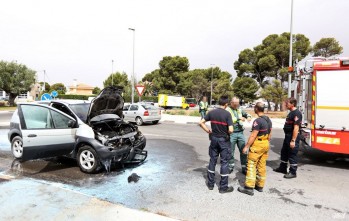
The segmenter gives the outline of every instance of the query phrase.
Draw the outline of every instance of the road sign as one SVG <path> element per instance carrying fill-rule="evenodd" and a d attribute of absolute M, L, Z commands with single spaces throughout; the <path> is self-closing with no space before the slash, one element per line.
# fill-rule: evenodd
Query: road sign
<path fill-rule="evenodd" d="M 143 85 L 136 85 L 136 89 L 140 97 L 141 95 L 142 97 L 142 93 L 143 94 L 145 90 L 145 86 Z"/>
<path fill-rule="evenodd" d="M 51 100 L 52 100 L 52 98 L 50 94 L 46 93 L 45 93 L 41 96 L 41 100 L 43 101 L 48 100 L 46 101 Z"/>
<path fill-rule="evenodd" d="M 51 92 L 51 96 L 53 97 L 57 97 L 58 96 L 58 92 L 54 90 L 54 91 Z"/>

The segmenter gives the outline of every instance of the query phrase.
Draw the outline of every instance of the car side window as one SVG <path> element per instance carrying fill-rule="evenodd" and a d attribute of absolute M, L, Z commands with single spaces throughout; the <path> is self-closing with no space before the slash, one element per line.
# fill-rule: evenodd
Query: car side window
<path fill-rule="evenodd" d="M 128 110 L 130 106 L 131 105 L 126 105 L 125 107 L 124 105 L 123 111 L 128 111 Z"/>
<path fill-rule="evenodd" d="M 55 111 L 52 111 L 51 109 L 51 113 L 55 128 L 58 129 L 64 129 L 71 128 L 68 125 L 70 120 L 71 119 Z"/>
<path fill-rule="evenodd" d="M 138 106 L 137 105 L 133 105 L 130 107 L 130 111 L 137 111 L 138 110 Z"/>
<path fill-rule="evenodd" d="M 22 105 L 21 107 L 24 119 L 26 126 L 27 129 L 42 129 L 53 128 L 53 125 L 51 115 L 49 109 L 44 107 L 38 106 L 26 105 Z"/>
<path fill-rule="evenodd" d="M 67 114 L 74 118 L 74 116 L 71 112 L 65 105 L 56 103 L 54 103 L 50 106 L 54 107 L 54 108 L 59 110 L 62 111 L 62 112 Z"/>

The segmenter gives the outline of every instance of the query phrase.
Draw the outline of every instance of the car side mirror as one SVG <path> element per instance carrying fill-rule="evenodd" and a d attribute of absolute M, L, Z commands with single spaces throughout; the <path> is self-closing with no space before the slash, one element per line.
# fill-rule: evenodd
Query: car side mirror
<path fill-rule="evenodd" d="M 76 121 L 74 120 L 69 120 L 68 125 L 69 128 L 73 128 L 76 123 Z"/>

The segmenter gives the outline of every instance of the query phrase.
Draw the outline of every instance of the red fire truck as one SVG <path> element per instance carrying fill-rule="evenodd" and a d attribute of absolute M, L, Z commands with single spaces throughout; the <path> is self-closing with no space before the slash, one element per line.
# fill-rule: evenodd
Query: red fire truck
<path fill-rule="evenodd" d="M 349 154 L 349 58 L 343 59 L 328 60 L 321 58 L 313 58 L 308 60 L 304 63 L 302 68 L 297 68 L 295 81 L 293 83 L 295 90 L 292 92 L 298 101 L 298 107 L 303 116 L 303 123 L 301 133 L 303 140 L 300 145 L 306 148 L 312 148 L 327 152 L 343 154 Z"/>

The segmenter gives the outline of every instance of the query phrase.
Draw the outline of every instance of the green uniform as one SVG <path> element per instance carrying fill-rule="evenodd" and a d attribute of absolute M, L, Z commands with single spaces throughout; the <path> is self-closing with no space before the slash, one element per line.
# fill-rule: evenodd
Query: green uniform
<path fill-rule="evenodd" d="M 246 171 L 247 161 L 247 154 L 243 154 L 242 151 L 245 145 L 246 141 L 243 132 L 244 131 L 243 122 L 239 121 L 241 117 L 247 118 L 252 116 L 248 114 L 245 111 L 240 108 L 236 109 L 231 109 L 233 108 L 229 107 L 225 110 L 229 111 L 232 117 L 233 122 L 234 132 L 230 135 L 231 147 L 231 158 L 229 162 L 229 168 L 231 171 L 233 170 L 235 165 L 234 161 L 234 157 L 235 147 L 237 145 L 240 152 L 240 157 L 241 167 L 243 172 Z"/>

